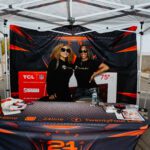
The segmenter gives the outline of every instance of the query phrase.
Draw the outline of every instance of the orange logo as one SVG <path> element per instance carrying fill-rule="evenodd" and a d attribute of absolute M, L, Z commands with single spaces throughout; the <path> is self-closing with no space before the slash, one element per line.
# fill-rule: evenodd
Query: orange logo
<path fill-rule="evenodd" d="M 88 41 L 90 39 L 91 41 L 91 38 L 90 37 L 80 36 L 60 36 L 62 37 L 57 37 L 58 40 L 61 40 L 59 39 L 67 41 L 69 45 L 71 45 L 73 41 L 78 41 L 76 42 L 80 45 L 83 45 L 83 41 Z"/>
<path fill-rule="evenodd" d="M 36 116 L 27 116 L 25 119 L 25 121 L 35 121 L 36 120 Z"/>
<path fill-rule="evenodd" d="M 48 146 L 48 150 L 78 150 L 77 146 L 76 148 L 75 146 L 75 142 L 73 141 L 66 142 L 59 140 L 51 140 L 47 142 Z"/>
<path fill-rule="evenodd" d="M 72 118 L 72 120 L 71 118 L 72 122 L 81 122 L 82 121 L 81 118 Z"/>

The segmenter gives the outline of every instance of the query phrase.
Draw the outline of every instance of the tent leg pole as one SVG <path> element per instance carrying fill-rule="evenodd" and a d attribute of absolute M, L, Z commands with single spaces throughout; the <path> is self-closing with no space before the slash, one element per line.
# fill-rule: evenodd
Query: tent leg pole
<path fill-rule="evenodd" d="M 3 73 L 4 73 L 2 61 L 2 51 L 1 47 L 2 47 L 0 42 L 0 62 L 2 74 L 2 76 L 0 76 L 2 80 L 3 78 Z"/>
<path fill-rule="evenodd" d="M 3 88 L 2 88 L 4 95 L 5 98 L 6 96 L 6 91 L 5 93 L 6 90 L 4 82 L 5 84 L 4 80 L 5 82 L 5 70 L 4 72 L 5 69 L 4 68 L 3 59 L 2 46 L 1 44 L 3 43 L 0 43 L 0 62 L 2 74 L 1 77 L 0 81 L 1 80 L 0 82 L 4 84 L 2 84 L 3 86 Z M 4 36 L 3 32 L 2 35 Z M 2 98 L 2 97 L 1 96 L 1 98 Z"/>
<path fill-rule="evenodd" d="M 10 97 L 10 84 L 9 73 L 10 75 L 9 71 L 9 67 L 8 64 L 9 66 L 8 59 L 8 43 L 7 38 L 8 40 L 7 28 L 6 30 L 7 26 L 7 20 L 4 20 L 4 35 L 5 49 L 5 72 L 6 80 L 5 78 L 6 82 L 6 97 Z"/>
<path fill-rule="evenodd" d="M 142 20 L 140 23 L 141 27 L 139 28 L 141 28 L 140 35 L 140 48 L 138 54 L 138 62 L 137 60 L 138 64 L 137 62 L 138 66 L 138 70 L 137 83 L 137 101 L 136 103 L 139 107 L 140 101 L 140 94 L 141 88 L 140 90 L 141 84 L 141 77 L 142 63 L 142 45 L 143 37 L 142 37 L 144 33 L 143 30 L 143 26 L 144 22 Z"/>

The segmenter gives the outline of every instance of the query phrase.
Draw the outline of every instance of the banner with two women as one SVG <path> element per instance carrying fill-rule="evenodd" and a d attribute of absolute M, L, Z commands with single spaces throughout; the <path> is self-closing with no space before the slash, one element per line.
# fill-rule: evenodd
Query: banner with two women
<path fill-rule="evenodd" d="M 80 49 L 82 45 L 86 46 L 92 59 L 101 60 L 109 67 L 109 72 L 117 72 L 117 102 L 132 103 L 136 103 L 137 76 L 137 51 L 136 34 L 131 32 L 123 31 L 116 31 L 104 33 L 92 32 L 85 32 L 91 30 L 81 26 L 65 26 L 53 29 L 56 31 L 62 31 L 58 33 L 50 31 L 42 31 L 33 30 L 21 27 L 14 25 L 10 25 L 10 64 L 11 86 L 11 91 L 12 96 L 17 96 L 18 92 L 18 72 L 23 71 L 47 71 L 49 63 L 51 60 L 51 55 L 55 47 L 60 44 L 69 45 L 74 55 L 71 63 L 73 64 L 80 55 L 80 53 L 85 53 L 84 48 Z M 135 31 L 137 27 L 133 26 L 125 30 L 131 31 Z M 62 47 L 61 52 L 67 51 L 67 49 L 70 54 L 69 48 Z M 76 34 L 82 32 L 84 34 Z M 63 34 L 63 32 L 67 34 Z"/>

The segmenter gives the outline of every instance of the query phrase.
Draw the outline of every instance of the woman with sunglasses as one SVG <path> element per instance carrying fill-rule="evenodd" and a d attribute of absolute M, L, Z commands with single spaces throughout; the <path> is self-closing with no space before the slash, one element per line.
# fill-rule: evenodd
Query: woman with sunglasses
<path fill-rule="evenodd" d="M 108 70 L 109 68 L 109 66 L 102 61 L 104 60 L 100 60 L 92 59 L 92 58 L 88 49 L 85 45 L 83 45 L 80 47 L 79 54 L 79 59 L 78 57 L 75 63 L 75 76 L 77 80 L 78 87 L 75 95 L 75 99 L 83 98 L 89 96 L 87 97 L 91 97 L 92 91 L 93 93 L 92 89 L 97 86 L 94 80 L 94 77 Z"/>
<path fill-rule="evenodd" d="M 72 61 L 74 54 L 70 46 L 68 45 L 62 44 L 60 44 L 56 46 L 52 52 L 51 57 L 50 55 L 51 60 L 48 67 L 47 76 L 47 91 L 49 98 L 49 100 L 64 101 L 70 101 L 71 99 L 69 91 L 68 83 L 69 85 L 69 80 L 73 72 L 72 65 Z"/>

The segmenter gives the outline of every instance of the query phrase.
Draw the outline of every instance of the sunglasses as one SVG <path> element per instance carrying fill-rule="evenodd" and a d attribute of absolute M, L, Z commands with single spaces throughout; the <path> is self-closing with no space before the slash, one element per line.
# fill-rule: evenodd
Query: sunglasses
<path fill-rule="evenodd" d="M 79 50 L 79 53 L 87 53 L 87 50 Z"/>
<path fill-rule="evenodd" d="M 63 48 L 61 48 L 62 53 L 63 52 L 67 51 L 66 52 L 70 53 L 72 51 L 68 48 L 69 49 Z"/>

